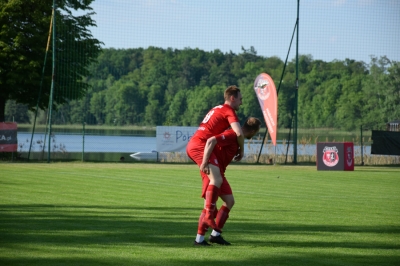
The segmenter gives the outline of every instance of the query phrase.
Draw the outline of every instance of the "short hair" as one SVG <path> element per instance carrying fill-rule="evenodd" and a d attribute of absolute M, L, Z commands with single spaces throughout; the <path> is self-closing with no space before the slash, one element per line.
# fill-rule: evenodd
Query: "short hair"
<path fill-rule="evenodd" d="M 229 100 L 230 96 L 234 96 L 236 99 L 238 96 L 238 92 L 239 94 L 240 90 L 237 86 L 233 85 L 229 86 L 225 91 L 224 94 L 224 98 L 225 100 Z"/>
<path fill-rule="evenodd" d="M 243 126 L 243 128 L 249 131 L 258 131 L 260 129 L 261 125 L 261 121 L 257 118 L 253 117 L 249 117 L 246 121 Z"/>

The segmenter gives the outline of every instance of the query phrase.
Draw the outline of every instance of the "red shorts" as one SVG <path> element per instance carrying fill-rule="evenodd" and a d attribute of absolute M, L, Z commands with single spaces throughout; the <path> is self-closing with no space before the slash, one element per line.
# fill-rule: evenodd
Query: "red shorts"
<path fill-rule="evenodd" d="M 220 188 L 219 192 L 219 196 L 224 195 L 233 195 L 231 187 L 226 178 L 222 173 L 222 175 L 223 181 Z M 209 180 L 208 176 L 204 173 L 200 171 L 200 172 L 202 179 L 202 193 L 201 197 L 205 198 L 205 195 L 210 181 Z"/>
<path fill-rule="evenodd" d="M 187 145 L 186 150 L 187 154 L 191 160 L 192 160 L 200 167 L 201 164 L 203 159 L 204 153 L 204 149 L 206 142 L 198 139 L 194 140 L 193 138 Z M 208 162 L 220 168 L 216 155 L 215 155 L 213 151 L 211 154 Z"/>

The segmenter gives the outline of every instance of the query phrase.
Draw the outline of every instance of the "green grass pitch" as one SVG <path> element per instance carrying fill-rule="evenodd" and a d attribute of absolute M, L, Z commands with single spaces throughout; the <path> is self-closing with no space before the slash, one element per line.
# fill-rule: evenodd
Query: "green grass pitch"
<path fill-rule="evenodd" d="M 400 167 L 356 167 L 353 172 L 333 171 L 317 171 L 315 166 L 250 165 L 234 164 L 228 167 L 226 175 L 233 189 L 236 203 L 224 228 L 223 235 L 233 246 L 194 247 L 193 243 L 197 230 L 197 221 L 204 202 L 200 197 L 201 184 L 198 168 L 192 164 L 94 163 L 0 163 L 0 265 L 241 265 L 400 265 Z"/>

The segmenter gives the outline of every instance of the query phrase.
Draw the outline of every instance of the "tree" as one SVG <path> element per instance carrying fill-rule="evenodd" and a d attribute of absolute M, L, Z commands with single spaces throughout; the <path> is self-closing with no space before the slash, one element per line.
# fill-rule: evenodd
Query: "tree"
<path fill-rule="evenodd" d="M 247 77 L 240 79 L 238 83 L 243 98 L 242 105 L 237 113 L 241 121 L 250 116 L 254 116 L 259 118 L 262 122 L 264 121 L 262 111 L 259 104 L 256 94 L 254 91 L 254 78 L 252 77 Z"/>
<path fill-rule="evenodd" d="M 188 91 L 183 89 L 177 92 L 172 100 L 169 105 L 169 108 L 166 115 L 166 120 L 165 125 L 176 125 L 180 126 L 184 125 L 183 123 L 184 113 L 187 109 L 187 97 Z"/>
<path fill-rule="evenodd" d="M 223 94 L 226 87 L 221 85 L 216 85 L 210 88 L 208 87 L 197 87 L 191 91 L 187 95 L 187 109 L 182 120 L 184 125 L 195 126 L 199 125 L 202 120 L 209 110 L 213 107 L 224 103 L 224 99 Z"/>
<path fill-rule="evenodd" d="M 105 121 L 105 116 L 104 111 L 106 106 L 105 99 L 105 93 L 101 91 L 102 92 L 98 92 L 94 93 L 90 101 L 90 111 L 93 115 L 95 118 L 95 124 L 103 124 Z"/>
<path fill-rule="evenodd" d="M 338 118 L 338 126 L 343 129 L 348 130 L 353 130 L 360 127 L 362 125 L 363 105 L 362 99 L 363 95 L 362 90 L 362 81 L 365 75 L 359 75 L 347 80 L 343 81 L 342 93 L 337 101 L 336 108 L 336 118 Z"/>
<path fill-rule="evenodd" d="M 26 104 L 31 110 L 35 109 L 39 96 L 45 53 L 51 18 L 52 8 L 52 1 L 32 0 L 0 0 L 0 59 L 0 122 L 5 120 L 5 104 L 7 100 L 14 100 L 18 103 Z M 89 85 L 81 79 L 89 74 L 87 66 L 99 56 L 101 42 L 93 38 L 87 27 L 97 26 L 90 16 L 94 14 L 90 5 L 93 0 L 58 0 L 56 14 L 56 60 L 57 70 L 55 74 L 56 90 L 54 101 L 54 107 L 74 99 L 79 99 L 84 95 Z M 42 86 L 43 90 L 40 99 L 39 108 L 44 109 L 49 102 L 50 88 L 52 73 L 50 55 L 46 63 Z M 72 10 L 89 11 L 89 13 L 77 16 L 72 16 Z M 53 51 L 50 47 L 49 54 Z"/>
<path fill-rule="evenodd" d="M 387 112 L 388 116 L 388 122 L 392 120 L 399 119 L 400 117 L 400 107 L 399 109 L 400 103 L 400 62 L 392 62 L 392 65 L 390 66 L 388 70 L 387 85 L 387 95 L 385 103 L 385 108 Z"/>
<path fill-rule="evenodd" d="M 30 120 L 27 106 L 22 104 L 18 104 L 14 101 L 8 101 L 6 105 L 5 111 L 5 115 L 6 121 L 14 121 L 18 123 L 29 123 L 29 119 Z"/>
<path fill-rule="evenodd" d="M 150 125 L 159 125 L 163 123 L 165 116 L 166 115 L 162 112 L 164 93 L 163 89 L 160 85 L 156 84 L 150 87 L 148 92 L 147 99 L 147 106 L 145 107 L 145 111 L 144 118 L 146 123 Z"/>

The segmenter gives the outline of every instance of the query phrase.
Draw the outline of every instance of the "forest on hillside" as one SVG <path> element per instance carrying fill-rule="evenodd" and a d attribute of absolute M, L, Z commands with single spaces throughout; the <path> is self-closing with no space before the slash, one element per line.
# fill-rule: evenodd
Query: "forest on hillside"
<path fill-rule="evenodd" d="M 82 98 L 57 106 L 57 110 L 53 111 L 52 124 L 79 124 L 83 123 L 95 125 L 134 125 L 147 126 L 164 125 L 197 126 L 209 109 L 216 105 L 223 103 L 223 91 L 230 85 L 236 85 L 240 87 L 243 97 L 243 104 L 238 113 L 241 122 L 249 116 L 263 117 L 253 89 L 254 80 L 261 73 L 268 73 L 273 79 L 278 90 L 278 119 L 279 127 L 289 128 L 293 121 L 293 110 L 295 105 L 296 63 L 294 59 L 288 62 L 283 73 L 285 62 L 280 58 L 259 56 L 254 48 L 243 49 L 241 54 L 224 53 L 217 49 L 211 52 L 188 48 L 180 50 L 150 47 L 133 49 L 103 49 L 96 62 L 89 66 L 89 75 L 83 79 L 89 86 Z M 378 57 L 371 56 L 371 62 L 363 62 L 350 59 L 327 62 L 316 60 L 310 55 L 299 55 L 298 127 L 313 128 L 330 127 L 350 130 L 363 126 L 374 129 L 381 129 L 386 122 L 400 118 L 400 62 L 395 62 L 384 56 Z M 33 114 L 26 106 L 8 100 L 5 110 L 6 121 L 15 121 L 19 123 L 33 123 Z M 46 111 L 41 111 L 37 123 L 46 124 Z M 58 97 L 56 86 L 54 97 Z"/>

